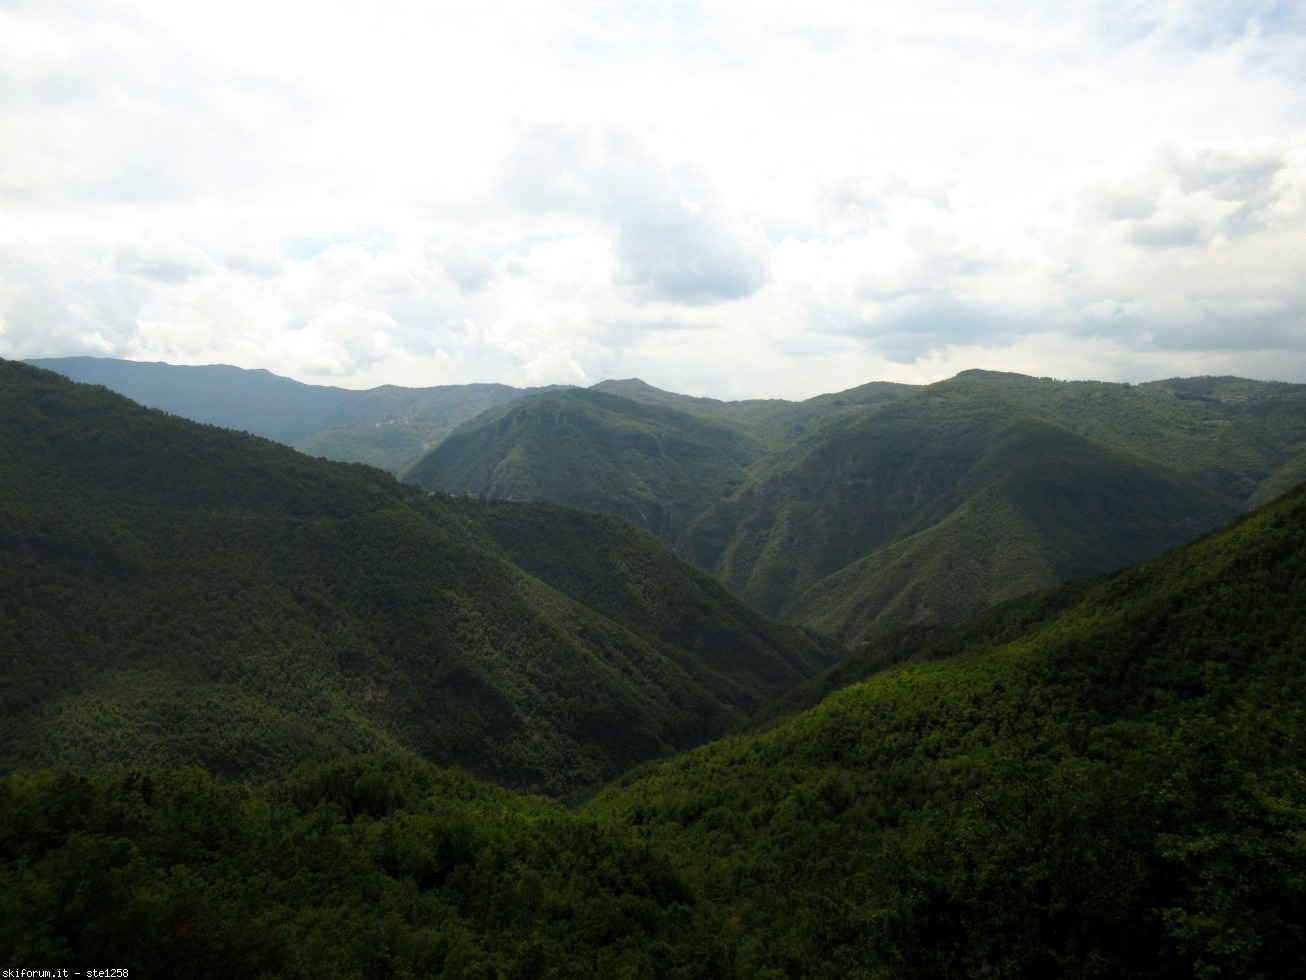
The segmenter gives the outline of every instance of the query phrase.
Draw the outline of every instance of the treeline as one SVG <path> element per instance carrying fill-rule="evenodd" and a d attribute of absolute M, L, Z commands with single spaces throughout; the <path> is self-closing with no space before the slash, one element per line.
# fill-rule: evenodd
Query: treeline
<path fill-rule="evenodd" d="M 718 402 L 675 395 L 630 380 L 524 399 L 480 415 L 458 428 L 409 472 L 410 478 L 432 489 L 555 502 L 619 515 L 639 524 L 763 611 L 853 643 L 911 624 L 955 623 L 1008 598 L 1154 556 L 1273 498 L 1306 477 L 1306 386 L 1209 377 L 1141 386 L 1071 383 L 975 370 L 929 386 L 870 385 L 801 402 Z M 1175 396 L 1200 390 L 1198 400 Z"/>
<path fill-rule="evenodd" d="M 1306 948 L 1306 487 L 1261 512 L 1164 557 L 1099 580 L 1009 604 L 972 624 L 922 637 L 916 656 L 749 736 L 730 738 L 629 774 L 604 791 L 589 809 L 621 823 L 669 859 L 695 893 L 712 897 L 744 928 L 735 963 L 745 975 L 916 977 L 1281 977 L 1295 974 Z"/>
<path fill-rule="evenodd" d="M 6 964 L 125 968 L 134 977 L 226 978 L 249 977 L 702 977 L 728 968 L 724 951 L 711 938 L 697 936 L 692 898 L 673 872 L 623 835 L 539 798 L 520 797 L 418 761 L 363 756 L 300 769 L 256 789 L 215 783 L 197 769 L 90 775 L 46 771 L 0 777 L 0 955 Z"/>
<path fill-rule="evenodd" d="M 109 960 L 148 971 L 185 962 L 195 975 L 376 975 L 876 978 L 923 977 L 1277 978 L 1296 975 L 1306 951 L 1306 486 L 1229 527 L 1139 567 L 1006 605 L 965 626 L 922 634 L 915 655 L 891 647 L 866 679 L 841 687 L 836 679 L 816 707 L 773 717 L 767 727 L 635 769 L 575 808 L 494 788 L 424 763 L 378 755 L 310 765 L 256 787 L 217 784 L 197 770 L 107 774 L 17 773 L 0 780 L 0 953 L 66 962 Z"/>
<path fill-rule="evenodd" d="M 369 467 L 314 460 L 267 440 L 180 420 L 24 365 L 0 361 L 0 741 L 0 771 L 25 766 L 154 768 L 198 764 L 222 779 L 265 779 L 299 762 L 356 753 L 406 751 L 517 788 L 560 794 L 602 783 L 636 762 L 687 748 L 722 734 L 772 697 L 837 659 L 839 647 L 759 615 L 645 535 L 618 521 L 538 504 L 490 509 L 436 498 Z"/>

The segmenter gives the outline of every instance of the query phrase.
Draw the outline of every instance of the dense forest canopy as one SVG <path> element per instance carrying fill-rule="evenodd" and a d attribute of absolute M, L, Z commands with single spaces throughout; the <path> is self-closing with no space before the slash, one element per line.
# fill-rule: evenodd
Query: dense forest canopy
<path fill-rule="evenodd" d="M 1153 556 L 1272 498 L 1306 477 L 1306 386 L 1228 377 L 1169 379 L 1138 385 L 1059 380 L 975 369 L 927 386 L 876 382 L 794 403 L 778 399 L 726 402 L 663 391 L 636 379 L 602 381 L 590 388 L 514 389 L 496 384 L 360 391 L 301 384 L 263 371 L 138 363 L 102 358 L 61 358 L 34 362 L 186 417 L 275 437 L 311 454 L 380 465 L 429 489 L 494 498 L 547 501 L 620 516 L 639 525 L 761 610 L 851 643 L 909 624 L 954 623 L 1007 598 Z"/>
<path fill-rule="evenodd" d="M 257 786 L 220 784 L 198 769 L 107 773 L 21 772 L 0 778 L 0 949 L 24 961 L 113 962 L 148 975 L 215 976 L 397 975 L 744 977 L 1279 977 L 1292 975 L 1306 950 L 1306 785 L 1299 766 L 1305 750 L 1306 489 L 1188 547 L 1106 578 L 1007 604 L 975 624 L 938 632 L 909 661 L 850 686 L 756 734 L 736 736 L 633 771 L 575 809 L 509 792 L 416 760 L 372 754 L 302 767 Z"/>
<path fill-rule="evenodd" d="M 402 750 L 517 787 L 565 792 L 610 778 L 634 762 L 688 747 L 724 733 L 773 697 L 837 659 L 840 647 L 755 613 L 711 579 L 625 523 L 542 504 L 494 504 L 432 496 L 369 467 L 317 461 L 263 439 L 176 419 L 24 365 L 0 362 L 0 637 L 6 660 L 0 707 L 8 722 L 0 736 L 0 765 L 149 766 L 197 763 L 226 778 L 263 777 L 295 762 L 357 752 Z"/>
<path fill-rule="evenodd" d="M 930 623 L 887 632 L 836 665 L 837 647 L 756 613 L 626 522 L 549 505 L 431 496 L 371 468 L 314 461 L 268 441 L 184 422 L 24 366 L 0 361 L 0 711 L 0 955 L 6 963 L 120 967 L 138 976 L 834 977 L 1279 977 L 1295 975 L 1306 948 L 1306 485 L 1160 556 L 1108 574 L 1006 600 L 962 624 Z M 1235 381 L 1165 388 L 1174 404 L 1199 404 Z M 1046 445 L 1045 420 L 1013 434 Z M 585 789 L 564 803 L 540 794 Z"/>
<path fill-rule="evenodd" d="M 717 402 L 674 395 L 631 380 L 539 396 L 498 407 L 465 423 L 410 470 L 409 477 L 428 487 L 502 497 L 548 500 L 620 515 L 641 525 L 763 610 L 849 641 L 869 638 L 903 625 L 956 622 L 1007 598 L 1155 555 L 1218 525 L 1306 478 L 1306 386 L 1223 378 L 1183 379 L 1138 386 L 1062 381 L 975 370 L 928 386 L 874 384 L 801 402 Z"/>

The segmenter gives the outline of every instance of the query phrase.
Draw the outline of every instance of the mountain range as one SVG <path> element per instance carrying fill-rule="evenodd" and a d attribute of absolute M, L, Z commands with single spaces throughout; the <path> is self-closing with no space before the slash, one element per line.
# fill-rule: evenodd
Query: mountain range
<path fill-rule="evenodd" d="M 500 384 L 474 384 L 413 388 L 386 385 L 363 391 L 306 384 L 262 370 L 248 370 L 226 365 L 188 366 L 84 356 L 34 359 L 25 362 L 85 383 L 102 385 L 141 404 L 196 421 L 247 432 L 291 445 L 310 455 L 351 462 L 362 462 L 400 473 L 459 424 L 487 408 L 528 395 L 554 390 L 558 386 L 522 389 Z"/>
<path fill-rule="evenodd" d="M 914 386 L 880 382 L 799 402 L 768 400 L 725 402 L 662 391 L 635 379 L 553 391 L 495 390 L 496 405 L 475 402 L 464 389 L 407 389 L 408 405 L 441 391 L 461 408 L 424 453 L 389 456 L 392 470 L 430 490 L 492 498 L 545 501 L 626 517 L 766 613 L 854 644 L 911 623 L 956 622 L 1007 598 L 1155 555 L 1268 499 L 1306 477 L 1306 386 L 1228 378 L 1173 379 L 1138 385 L 1073 382 L 970 370 L 936 385 Z M 260 372 L 139 365 L 96 358 L 38 362 L 132 394 L 122 379 L 151 377 L 150 397 L 181 386 L 182 372 L 232 372 L 267 394 L 242 398 L 248 429 L 271 435 L 278 413 L 255 422 L 285 389 L 338 406 L 303 425 L 333 424 L 352 433 L 346 458 L 378 458 L 378 441 L 410 423 L 377 407 L 380 391 L 399 405 L 398 389 L 316 389 Z M 210 390 L 203 420 L 218 421 L 237 407 L 220 386 Z M 279 436 L 310 451 L 334 454 L 329 437 L 300 431 Z M 342 406 L 351 399 L 372 414 L 345 424 Z"/>
<path fill-rule="evenodd" d="M 1040 977 L 1277 978 L 1296 974 L 1306 950 L 1306 485 L 1154 558 L 1097 576 L 1002 601 L 960 624 L 922 623 L 883 633 L 845 660 L 815 637 L 757 614 L 625 520 L 552 505 L 430 495 L 371 468 L 310 459 L 266 440 L 182 421 L 23 365 L 0 361 L 0 711 L 0 953 L 7 963 L 113 963 L 135 975 L 223 976 Z M 1266 496 L 1284 468 L 1230 470 L 1225 481 Z M 1200 401 L 1158 388 L 1173 410 L 1235 397 L 1221 380 Z M 476 779 L 559 793 L 589 787 L 567 805 Z M 706 740 L 759 703 L 749 728 Z M 1153 460 L 1167 464 L 1165 431 L 1154 436 Z M 1212 464 L 1189 452 L 1190 473 Z M 1217 443 L 1225 456 L 1251 441 Z"/>
<path fill-rule="evenodd" d="M 0 361 L 0 647 L 2 651 L 0 767 L 200 764 L 227 779 L 265 776 L 296 762 L 367 751 L 406 752 L 513 786 L 561 793 L 609 778 L 635 762 L 699 744 L 739 723 L 772 698 L 841 656 L 839 645 L 767 618 L 627 522 L 546 504 L 486 502 L 428 494 L 372 467 L 313 459 L 269 440 L 184 420 L 27 365 Z"/>
<path fill-rule="evenodd" d="M 763 611 L 853 642 L 913 622 L 955 622 L 1006 598 L 1154 555 L 1224 521 L 1306 477 L 1306 386 L 1223 379 L 1188 379 L 1137 386 L 1063 382 L 987 372 L 967 372 L 950 380 L 917 388 L 879 383 L 801 403 L 720 403 L 674 396 L 631 381 L 547 394 L 491 409 L 459 427 L 407 473 L 426 487 L 559 502 L 620 514 L 640 524 Z"/>

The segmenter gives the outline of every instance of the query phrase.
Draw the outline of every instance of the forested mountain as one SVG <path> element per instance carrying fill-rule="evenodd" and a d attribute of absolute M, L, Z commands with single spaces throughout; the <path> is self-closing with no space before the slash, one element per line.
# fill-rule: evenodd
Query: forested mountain
<path fill-rule="evenodd" d="M 365 751 L 407 752 L 514 786 L 562 792 L 606 779 L 632 763 L 713 738 L 839 655 L 838 647 L 754 613 L 709 577 L 621 521 L 540 504 L 492 503 L 432 496 L 369 467 L 316 460 L 261 438 L 187 422 L 26 365 L 0 361 L 0 715 L 0 768 L 57 764 L 84 767 L 198 764 L 225 778 L 264 776 L 291 763 Z"/>
<path fill-rule="evenodd" d="M 866 977 L 1280 978 L 1297 974 L 1306 945 L 1306 486 L 1196 542 L 1113 574 L 1007 602 L 958 627 L 921 627 L 885 646 L 883 663 L 847 673 L 814 708 L 778 713 L 766 727 L 637 768 L 574 809 L 496 789 L 412 760 L 365 756 L 309 766 L 257 786 L 216 784 L 199 770 L 99 773 L 36 772 L 0 778 L 0 952 L 13 962 L 114 962 L 138 975 L 251 976 Z"/>
<path fill-rule="evenodd" d="M 193 420 L 267 437 L 293 446 L 308 454 L 344 461 L 368 463 L 400 474 L 457 425 L 487 408 L 554 388 L 519 389 L 495 383 L 409 388 L 387 385 L 363 391 L 305 384 L 261 370 L 247 370 L 225 365 L 187 366 L 90 357 L 33 359 L 27 362 L 81 382 L 102 385 L 142 404 Z"/>
<path fill-rule="evenodd" d="M 504 498 L 547 500 L 626 517 L 667 542 L 675 542 L 690 521 L 744 484 L 747 467 L 766 454 L 763 442 L 741 429 L 699 415 L 584 388 L 535 397 L 482 415 L 460 427 L 405 475 L 426 488 Z"/>
<path fill-rule="evenodd" d="M 908 386 L 880 382 L 798 403 L 776 400 L 726 402 L 665 392 L 633 378 L 521 400 L 487 411 L 463 425 L 407 472 L 404 478 L 431 489 L 517 499 L 539 499 L 624 516 L 658 536 L 668 547 L 684 549 L 691 526 L 746 486 L 758 469 L 772 469 L 791 458 L 811 427 L 838 422 L 850 411 L 889 401 L 912 389 Z"/>
<path fill-rule="evenodd" d="M 954 976 L 1279 977 L 1294 974 L 1306 949 L 1306 607 L 1306 487 L 1189 546 L 1106 577 L 1006 603 L 973 622 L 921 638 L 910 661 L 849 686 L 758 734 L 727 739 L 625 776 L 588 806 L 605 825 L 615 820 L 671 866 L 692 894 L 703 896 L 721 930 L 736 924 L 735 964 L 742 975 L 930 977 Z"/>
<path fill-rule="evenodd" d="M 1306 386 L 1217 378 L 1174 380 L 1140 386 L 1075 382 L 975 371 L 930 386 L 871 385 L 802 402 L 716 402 L 665 393 L 632 379 L 577 391 L 514 403 L 467 423 L 415 467 L 409 475 L 427 486 L 550 500 L 629 516 L 763 610 L 852 641 L 910 622 L 954 622 L 1005 598 L 1157 554 L 1273 496 L 1306 475 Z"/>
<path fill-rule="evenodd" d="M 864 640 L 906 623 L 954 622 L 1005 598 L 1156 554 L 1306 479 L 1306 386 L 1217 378 L 1170 379 L 1136 386 L 1048 380 L 975 370 L 927 387 L 878 382 L 800 402 L 765 400 L 726 402 L 662 391 L 636 379 L 604 381 L 590 389 L 515 389 L 496 384 L 360 391 L 305 385 L 264 372 L 66 357 L 36 362 L 185 417 L 265 435 L 315 455 L 379 465 L 427 488 L 488 497 L 547 501 L 628 518 L 765 612 L 851 642 Z"/>
<path fill-rule="evenodd" d="M 914 390 L 916 386 L 890 382 L 872 382 L 844 391 L 820 395 L 798 402 L 776 399 L 758 399 L 727 402 L 709 398 L 689 396 L 664 391 L 637 379 L 603 381 L 591 386 L 593 390 L 615 395 L 637 402 L 671 408 L 691 414 L 712 417 L 734 424 L 768 441 L 769 446 L 785 445 L 806 434 L 810 426 L 838 415 L 843 409 L 864 407 L 893 400 Z"/>

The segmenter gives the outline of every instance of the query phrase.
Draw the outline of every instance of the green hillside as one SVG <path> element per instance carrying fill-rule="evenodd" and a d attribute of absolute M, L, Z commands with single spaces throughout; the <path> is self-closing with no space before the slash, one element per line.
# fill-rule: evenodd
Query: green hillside
<path fill-rule="evenodd" d="M 623 777 L 587 810 L 626 827 L 709 903 L 715 926 L 734 938 L 735 966 L 745 976 L 1281 977 L 1294 974 L 1306 947 L 1306 779 L 1306 497 L 1306 487 L 1254 516 L 1153 561 L 1090 583 L 1010 603 L 971 624 L 922 639 L 910 663 L 881 671 L 759 734 L 731 738 Z"/>
<path fill-rule="evenodd" d="M 1217 525 L 1264 498 L 1299 471 L 1306 442 L 1306 387 L 1235 381 L 1221 382 L 1220 397 L 1184 399 L 1166 388 L 1072 383 L 972 371 L 813 430 L 779 463 L 774 456 L 753 468 L 748 485 L 701 516 L 684 540 L 681 553 L 718 574 L 734 591 L 761 608 L 851 640 L 910 621 L 955 621 L 1005 597 L 1141 559 Z"/>
<path fill-rule="evenodd" d="M 410 471 L 409 478 L 431 488 L 558 502 L 630 518 L 762 610 L 852 642 L 909 623 L 955 622 L 1008 597 L 1152 556 L 1222 523 L 1306 478 L 1306 386 L 1222 378 L 1172 380 L 1137 386 L 1056 380 L 971 370 L 947 381 L 921 387 L 877 383 L 800 402 L 764 401 L 725 402 L 664 392 L 633 378 L 503 406 L 466 424 Z"/>
<path fill-rule="evenodd" d="M 784 446 L 806 434 L 812 425 L 823 423 L 847 410 L 891 401 L 913 390 L 915 386 L 889 382 L 873 382 L 845 391 L 821 395 L 799 402 L 777 399 L 753 399 L 729 402 L 708 398 L 690 396 L 664 391 L 637 379 L 599 381 L 590 389 L 645 404 L 661 406 L 694 415 L 718 419 L 738 426 L 767 442 L 772 447 Z"/>
<path fill-rule="evenodd" d="M 575 809 L 499 790 L 425 764 L 372 755 L 309 766 L 259 785 L 218 785 L 198 770 L 79 774 L 46 771 L 0 776 L 0 951 L 12 962 L 114 962 L 138 975 L 230 976 L 422 976 L 748 978 L 1279 978 L 1297 974 L 1306 946 L 1306 486 L 1255 513 L 1155 560 L 1095 579 L 1008 602 L 959 627 L 920 627 L 886 645 L 867 679 L 838 688 L 810 709 L 774 715 L 768 727 L 636 768 Z"/>
<path fill-rule="evenodd" d="M 268 435 L 314 455 L 377 465 L 432 489 L 555 502 L 628 518 L 768 612 L 850 640 L 863 639 L 905 622 L 954 621 L 1008 596 L 1154 554 L 1273 496 L 1306 477 L 1306 397 L 1299 386 L 1223 378 L 1172 379 L 1139 386 L 1070 383 L 976 370 L 925 388 L 879 382 L 797 403 L 775 400 L 728 402 L 664 392 L 633 378 L 519 402 L 529 392 L 492 384 L 409 390 L 390 386 L 359 392 L 305 385 L 262 372 L 67 357 L 40 363 L 190 418 Z M 1028 449 L 1066 473 L 1027 465 L 1019 449 Z M 1101 492 L 1086 508 L 1073 483 Z"/>
<path fill-rule="evenodd" d="M 626 557 L 670 590 L 626 606 L 610 568 L 573 561 L 571 578 L 554 586 L 521 568 L 494 538 L 513 506 L 471 507 L 425 494 L 369 467 L 316 461 L 267 440 L 183 421 L 24 365 L 0 361 L 0 715 L 0 766 L 148 767 L 196 763 L 225 778 L 265 775 L 298 761 L 366 751 L 407 752 L 511 785 L 561 792 L 608 778 L 635 761 L 681 749 L 721 734 L 771 697 L 832 661 L 838 650 L 757 615 L 647 539 L 610 520 L 532 505 L 537 550 L 585 548 Z"/>
<path fill-rule="evenodd" d="M 246 370 L 228 365 L 189 366 L 84 356 L 78 357 L 34 359 L 25 362 L 83 383 L 104 386 L 139 403 L 197 421 L 244 431 L 289 443 L 339 422 L 339 414 L 357 393 L 338 387 L 308 385 L 261 370 Z"/>
<path fill-rule="evenodd" d="M 766 453 L 763 443 L 743 430 L 699 415 L 590 390 L 576 389 L 531 398 L 485 414 L 459 428 L 405 475 L 426 488 L 504 498 L 545 500 L 625 517 L 671 544 L 691 519 L 744 483 L 746 467 Z"/>
<path fill-rule="evenodd" d="M 1234 509 L 1225 497 L 1143 457 L 1090 440 L 1053 423 L 1025 418 L 995 429 L 980 454 L 950 489 L 931 501 L 925 528 L 872 549 L 867 557 L 855 559 L 801 592 L 798 599 L 782 608 L 788 616 L 834 635 L 867 636 L 906 622 L 956 622 L 1003 599 L 1154 555 L 1227 519 Z M 800 590 L 807 579 L 796 578 Z"/>
<path fill-rule="evenodd" d="M 399 475 L 427 452 L 450 432 L 458 420 L 445 424 L 428 421 L 414 421 L 406 419 L 389 419 L 382 422 L 359 425 L 338 425 L 312 434 L 291 444 L 301 452 L 313 456 L 347 462 L 358 462 L 377 467 Z"/>
<path fill-rule="evenodd" d="M 399 474 L 433 447 L 457 425 L 490 407 L 554 388 L 519 389 L 497 383 L 408 388 L 386 385 L 364 391 L 305 384 L 261 370 L 247 370 L 225 365 L 188 366 L 87 357 L 33 359 L 27 362 L 84 383 L 102 385 L 135 401 L 192 420 L 259 435 L 291 445 L 309 454 L 347 462 L 363 462 Z"/>
<path fill-rule="evenodd" d="M 1306 480 L 1306 387 L 1226 377 L 1171 379 L 1137 386 L 1051 380 L 975 370 L 927 387 L 877 382 L 795 403 L 775 399 L 729 402 L 665 392 L 636 379 L 603 381 L 587 391 L 520 390 L 496 384 L 357 391 L 300 384 L 262 371 L 136 363 L 97 358 L 65 358 L 36 362 L 182 416 L 273 437 L 313 455 L 377 465 L 434 490 L 559 503 L 630 519 L 767 613 L 855 642 L 909 622 L 956 621 L 1006 597 L 1156 554 Z"/>
<path fill-rule="evenodd" d="M 449 503 L 461 512 L 472 512 L 477 526 L 493 544 L 483 542 L 520 568 L 614 622 L 658 641 L 680 668 L 740 714 L 741 721 L 777 695 L 809 676 L 818 664 L 836 660 L 845 653 L 834 641 L 773 621 L 740 603 L 713 577 L 672 556 L 653 539 L 626 521 L 546 504 L 508 504 L 454 499 Z"/>
<path fill-rule="evenodd" d="M 701 529 L 692 544 L 686 540 L 687 528 L 747 486 L 759 470 L 778 467 L 794 455 L 797 443 L 814 427 L 835 423 L 858 411 L 899 397 L 911 387 L 880 382 L 798 403 L 776 400 L 727 402 L 666 392 L 631 378 L 534 398 L 491 409 L 462 426 L 406 473 L 404 478 L 430 489 L 500 498 L 544 500 L 628 518 L 676 550 L 700 548 Z M 710 562 L 699 561 L 700 566 L 715 571 Z"/>

